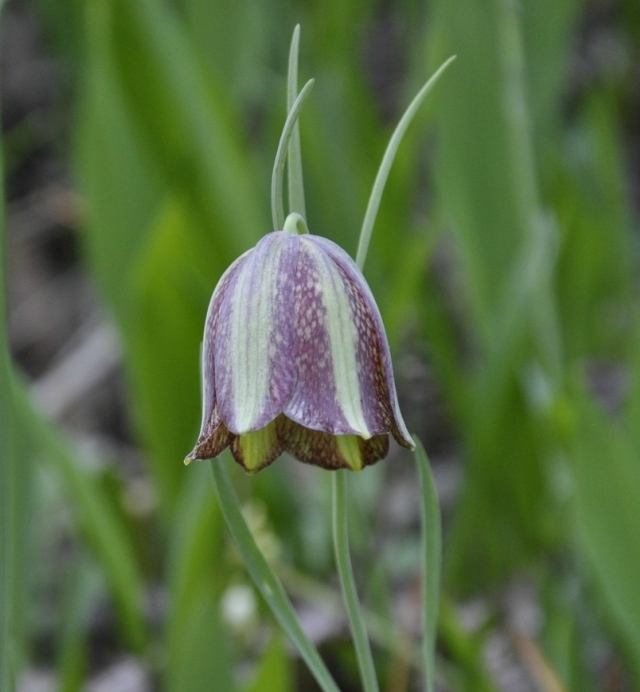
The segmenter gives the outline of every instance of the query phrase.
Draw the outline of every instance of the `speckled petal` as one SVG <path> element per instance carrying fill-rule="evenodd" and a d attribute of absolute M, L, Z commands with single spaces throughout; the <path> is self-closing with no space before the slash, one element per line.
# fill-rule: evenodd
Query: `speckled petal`
<path fill-rule="evenodd" d="M 195 459 L 206 459 L 213 458 L 223 451 L 230 443 L 230 433 L 227 427 L 222 422 L 216 407 L 215 376 L 215 367 L 214 360 L 217 323 L 223 296 L 236 273 L 244 264 L 252 250 L 249 250 L 232 263 L 222 276 L 215 289 L 209 304 L 205 324 L 202 352 L 202 378 L 203 412 L 201 428 L 196 446 L 186 459 L 186 464 Z"/>
<path fill-rule="evenodd" d="M 311 241 L 309 236 L 301 236 L 295 280 L 294 305 L 296 384 L 291 398 L 284 410 L 285 415 L 306 427 L 336 434 L 358 434 L 367 439 L 371 434 L 364 417 L 357 373 L 357 332 L 352 317 L 348 295 L 337 267 L 324 251 Z"/>
<path fill-rule="evenodd" d="M 389 448 L 389 441 L 388 434 L 376 435 L 366 440 L 359 436 L 348 435 L 338 436 L 321 431 L 309 429 L 283 416 L 279 416 L 276 420 L 279 438 L 284 448 L 300 461 L 333 470 L 344 468 L 354 470 L 359 470 L 380 460 L 387 456 Z"/>
<path fill-rule="evenodd" d="M 200 434 L 199 438 L 193 451 L 186 457 L 185 462 L 187 464 L 194 460 L 202 460 L 215 458 L 231 444 L 235 436 L 233 435 L 219 417 L 217 410 L 215 406 Z"/>
<path fill-rule="evenodd" d="M 241 435 L 263 428 L 280 413 L 291 396 L 296 377 L 292 319 L 295 269 L 298 255 L 299 239 L 281 231 L 268 233 L 248 255 L 244 263 L 231 278 L 223 296 L 218 314 L 214 348 L 215 385 L 217 405 L 222 419 L 234 434 Z"/>
<path fill-rule="evenodd" d="M 358 335 L 356 346 L 357 373 L 364 418 L 368 429 L 374 434 L 390 431 L 399 444 L 409 449 L 414 449 L 414 443 L 405 425 L 398 404 L 390 352 L 385 330 L 375 299 L 365 279 L 355 263 L 344 250 L 328 239 L 317 236 L 308 236 L 309 240 L 324 251 L 329 258 L 335 263 L 346 290 L 353 319 Z"/>
<path fill-rule="evenodd" d="M 398 408 L 389 349 L 380 314 L 367 283 L 352 259 L 334 243 L 318 236 L 301 236 L 294 297 L 296 366 L 298 377 L 291 400 L 284 410 L 286 416 L 306 427 L 339 435 L 357 434 L 366 439 L 392 431 L 400 444 L 413 449 L 413 442 L 406 429 Z"/>

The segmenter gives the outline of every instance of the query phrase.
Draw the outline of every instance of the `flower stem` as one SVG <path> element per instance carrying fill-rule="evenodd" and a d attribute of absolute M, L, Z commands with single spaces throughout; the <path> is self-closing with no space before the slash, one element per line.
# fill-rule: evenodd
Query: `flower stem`
<path fill-rule="evenodd" d="M 346 471 L 342 470 L 333 473 L 333 531 L 335 555 L 341 586 L 349 620 L 351 632 L 355 647 L 359 669 L 365 692 L 378 692 L 379 690 L 374 664 L 363 615 L 358 597 L 351 561 L 349 549 L 348 528 L 348 480 Z"/>

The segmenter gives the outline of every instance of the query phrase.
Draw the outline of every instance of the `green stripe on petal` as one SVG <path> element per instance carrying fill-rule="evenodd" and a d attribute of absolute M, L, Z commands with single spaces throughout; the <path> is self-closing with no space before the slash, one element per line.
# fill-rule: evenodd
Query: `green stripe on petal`
<path fill-rule="evenodd" d="M 391 430 L 398 443 L 409 449 L 414 449 L 413 441 L 406 428 L 399 409 L 395 387 L 390 351 L 381 317 L 372 293 L 363 275 L 354 262 L 344 250 L 330 240 L 317 236 L 309 236 L 309 240 L 324 251 L 337 266 L 351 301 L 351 311 L 354 316 L 358 337 L 356 355 L 361 399 L 368 428 L 374 435 Z"/>
<path fill-rule="evenodd" d="M 230 339 L 235 348 L 230 349 L 232 374 L 234 387 L 233 395 L 236 419 L 235 424 L 239 432 L 252 429 L 261 412 L 263 401 L 267 393 L 269 374 L 269 354 L 267 345 L 272 328 L 273 299 L 281 250 L 275 248 L 272 252 L 266 255 L 260 263 L 252 262 L 251 267 L 239 274 L 231 314 L 232 327 Z"/>
<path fill-rule="evenodd" d="M 283 232 L 273 232 L 263 238 L 234 277 L 228 288 L 219 312 L 215 349 L 215 375 L 216 397 L 221 417 L 233 433 L 240 435 L 260 429 L 275 418 L 290 398 L 295 379 L 295 365 L 293 357 L 293 330 L 291 316 L 293 305 L 293 280 L 298 248 L 297 240 Z"/>
<path fill-rule="evenodd" d="M 325 327 L 329 340 L 331 361 L 335 391 L 336 403 L 350 427 L 365 439 L 371 437 L 364 415 L 361 399 L 356 352 L 358 336 L 349 298 L 343 279 L 336 265 L 325 253 L 312 242 L 303 237 L 301 241 L 301 248 L 313 258 L 319 282 L 319 292 L 325 311 Z"/>

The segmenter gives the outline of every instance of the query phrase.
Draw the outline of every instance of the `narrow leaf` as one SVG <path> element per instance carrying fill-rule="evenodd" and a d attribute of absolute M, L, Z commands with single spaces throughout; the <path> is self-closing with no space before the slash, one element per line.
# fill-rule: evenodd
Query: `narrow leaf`
<path fill-rule="evenodd" d="M 294 692 L 294 684 L 291 664 L 289 660 L 282 636 L 279 633 L 273 636 L 259 663 L 255 677 L 242 692 L 262 692 L 266 690 L 276 690 L 280 692 Z"/>
<path fill-rule="evenodd" d="M 313 78 L 307 82 L 294 102 L 288 115 L 286 120 L 277 150 L 272 174 L 271 197 L 272 219 L 273 217 L 274 230 L 282 230 L 285 220 L 283 198 L 283 183 L 284 169 L 289 141 L 301 109 L 314 83 Z"/>
<path fill-rule="evenodd" d="M 260 551 L 250 531 L 242 514 L 238 498 L 224 466 L 229 453 L 225 453 L 224 458 L 211 460 L 212 477 L 225 521 L 245 565 L 253 581 L 272 611 L 273 615 L 296 647 L 320 686 L 323 692 L 339 692 L 338 688 L 315 647 L 304 632 L 296 613 L 279 579 Z"/>
<path fill-rule="evenodd" d="M 296 120 L 290 139 L 288 149 L 288 191 L 289 213 L 296 212 L 306 219 L 304 189 L 302 166 L 299 124 Z M 287 110 L 291 110 L 298 94 L 297 88 L 298 80 L 298 61 L 300 34 L 300 25 L 296 25 L 292 39 L 289 57 L 287 84 Z"/>
<path fill-rule="evenodd" d="M 441 521 L 438 497 L 432 473 L 426 453 L 419 439 L 414 436 L 416 446 L 415 455 L 418 465 L 421 488 L 421 511 L 423 563 L 423 583 L 424 633 L 423 650 L 425 670 L 425 692 L 433 692 L 435 688 L 435 653 L 437 630 L 440 578 L 442 554 Z"/>
<path fill-rule="evenodd" d="M 348 534 L 348 478 L 345 471 L 338 471 L 333 474 L 333 530 L 335 554 L 340 581 L 361 677 L 365 692 L 378 692 L 379 688 L 373 659 L 366 628 L 364 617 L 358 596 L 350 556 Z"/>
<path fill-rule="evenodd" d="M 104 570 L 115 600 L 124 632 L 130 646 L 141 652 L 146 642 L 147 633 L 142 610 L 142 579 L 135 556 L 134 549 L 126 532 L 101 489 L 81 467 L 64 439 L 55 428 L 37 414 L 31 405 L 24 387 L 16 382 L 14 402 L 15 410 L 22 426 L 29 431 L 32 440 L 50 460 L 64 482 L 80 526 L 89 544 Z"/>
<path fill-rule="evenodd" d="M 180 692 L 184 690 L 233 690 L 233 674 L 235 662 L 234 649 L 230 644 L 220 613 L 220 597 L 229 579 L 223 554 L 223 526 L 220 510 L 212 499 L 207 467 L 194 464 L 186 474 L 187 478 L 178 502 L 169 538 L 167 568 L 170 610 L 165 626 L 166 655 L 167 663 L 164 685 L 165 692 Z M 211 651 L 216 651 L 216 655 L 211 657 Z"/>
<path fill-rule="evenodd" d="M 594 405 L 585 399 L 580 412 L 580 426 L 576 441 L 573 463 L 575 490 L 575 514 L 578 544 L 586 558 L 605 606 L 609 620 L 623 647 L 636 688 L 640 685 L 640 591 L 638 587 L 638 571 L 640 563 L 640 526 L 638 519 L 640 504 L 640 469 L 638 465 L 638 449 L 633 446 L 631 436 L 616 422 L 611 421 Z"/>
<path fill-rule="evenodd" d="M 456 57 L 452 56 L 440 67 L 416 95 L 405 112 L 393 133 L 385 152 L 374 183 L 363 222 L 356 257 L 356 262 L 361 269 L 363 268 L 373 228 L 386 182 L 393 162 L 402 139 L 407 129 L 423 100 L 438 80 L 444 71 Z"/>
<path fill-rule="evenodd" d="M 15 501 L 16 461 L 13 446 L 13 418 L 11 390 L 11 371 L 6 324 L 5 269 L 5 231 L 3 198 L 0 196 L 0 691 L 4 692 L 12 689 L 14 677 L 14 658 L 13 654 L 15 601 L 14 595 L 15 579 L 15 534 L 17 510 Z M 0 159 L 0 172 L 2 167 Z"/>

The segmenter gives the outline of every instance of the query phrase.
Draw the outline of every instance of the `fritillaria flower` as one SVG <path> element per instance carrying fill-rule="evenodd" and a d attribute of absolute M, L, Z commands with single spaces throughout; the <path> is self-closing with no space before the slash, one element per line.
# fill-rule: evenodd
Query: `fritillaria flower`
<path fill-rule="evenodd" d="M 352 259 L 333 242 L 318 236 L 277 231 L 269 233 L 228 268 L 214 291 L 206 318 L 203 349 L 204 414 L 197 445 L 185 461 L 214 458 L 229 446 L 236 461 L 251 473 L 266 467 L 285 451 L 304 462 L 330 469 L 348 468 L 357 471 L 387 456 L 390 432 L 399 444 L 411 450 L 415 446 L 406 429 L 398 406 L 388 343 L 378 308 L 363 276 Z"/>

